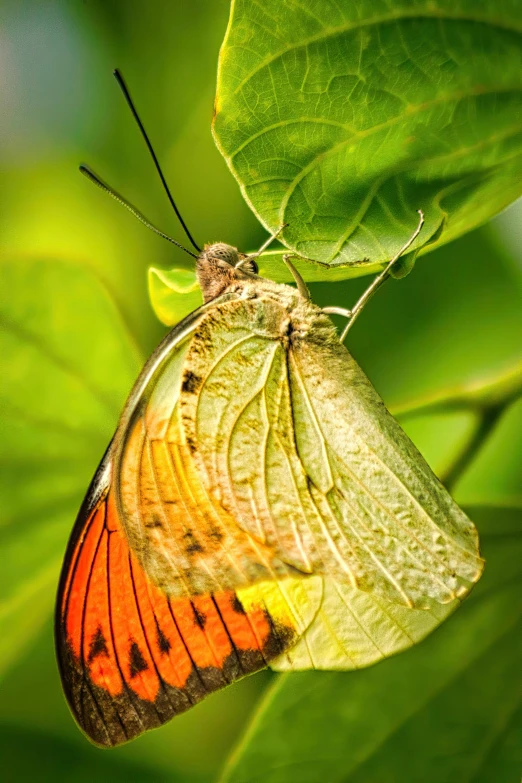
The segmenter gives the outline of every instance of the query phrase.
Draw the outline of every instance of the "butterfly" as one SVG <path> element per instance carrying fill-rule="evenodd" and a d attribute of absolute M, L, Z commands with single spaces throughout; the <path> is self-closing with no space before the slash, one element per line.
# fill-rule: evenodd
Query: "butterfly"
<path fill-rule="evenodd" d="M 199 250 L 195 267 L 205 303 L 173 327 L 146 363 L 126 403 L 113 438 L 92 481 L 74 527 L 65 556 L 56 607 L 56 648 L 63 689 L 77 723 L 92 741 L 101 746 L 116 746 L 190 708 L 210 693 L 269 665 L 275 670 L 348 669 L 367 665 L 421 640 L 469 591 L 484 567 L 474 526 L 445 490 L 393 417 L 344 345 L 328 315 L 340 308 L 319 308 L 310 299 L 305 283 L 287 258 L 298 287 L 275 283 L 258 275 L 257 253 L 249 256 L 222 242 Z M 349 312 L 350 324 L 420 229 Z"/>

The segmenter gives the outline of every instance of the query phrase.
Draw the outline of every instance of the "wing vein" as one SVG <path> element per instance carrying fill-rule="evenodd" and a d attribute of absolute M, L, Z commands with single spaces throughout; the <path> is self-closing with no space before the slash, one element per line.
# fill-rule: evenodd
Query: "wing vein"
<path fill-rule="evenodd" d="M 94 566 L 104 533 L 109 537 L 106 525 L 106 513 L 107 505 L 105 499 L 104 504 L 104 520 L 89 569 L 85 592 L 83 597 L 81 631 L 81 644 L 80 648 L 82 680 L 81 693 L 87 688 L 91 695 L 92 700 L 97 710 L 105 730 L 110 739 L 110 733 L 104 717 L 104 714 L 95 695 L 94 690 L 89 682 L 90 678 L 86 676 L 84 647 L 85 639 L 85 622 L 87 603 L 91 581 L 94 570 Z M 82 717 L 82 726 L 86 726 L 85 715 L 85 706 L 84 699 L 81 697 Z M 125 728 L 122 723 L 122 728 L 126 736 Z M 79 561 L 82 552 L 80 552 L 77 559 Z M 120 716 L 117 711 L 118 718 L 121 724 Z"/>
<path fill-rule="evenodd" d="M 167 514 L 163 500 L 160 493 L 159 488 L 156 471 L 156 466 L 152 451 L 152 442 L 145 433 L 145 440 L 147 445 L 148 455 L 151 467 L 151 472 L 154 482 L 156 493 L 163 518 L 170 529 L 170 521 Z M 186 582 L 186 577 L 176 565 L 175 560 L 162 542 L 160 547 L 163 554 L 172 565 L 173 572 L 179 575 L 185 587 L 186 593 L 190 594 L 190 589 Z M 174 482 L 177 486 L 177 478 L 174 472 L 170 459 L 169 449 L 166 448 L 167 463 L 171 469 L 171 474 Z M 172 536 L 181 558 L 183 557 L 183 551 L 176 535 Z M 159 539 L 156 539 L 154 546 L 159 546 Z M 141 491 L 139 484 L 138 491 Z M 181 496 L 181 491 L 177 493 Z M 185 506 L 183 496 L 182 499 Z"/>
<path fill-rule="evenodd" d="M 192 664 L 193 670 L 198 678 L 203 689 L 206 693 L 210 693 L 202 678 L 198 667 L 195 662 L 190 650 L 180 629 L 171 604 L 170 598 L 167 595 L 167 603 L 173 621 L 183 645 Z M 186 692 L 189 699 L 193 704 L 198 703 L 192 697 L 188 688 Z"/>
<path fill-rule="evenodd" d="M 227 625 L 219 608 L 219 606 L 213 594 L 210 594 L 210 597 L 227 635 L 232 649 L 235 654 L 238 663 L 239 669 L 245 674 L 249 673 L 244 669 L 242 662 L 240 654 L 231 634 L 230 633 Z M 248 619 L 247 613 L 245 616 Z"/>
<path fill-rule="evenodd" d="M 362 491 L 363 496 L 370 498 L 383 512 L 391 521 L 396 523 L 397 527 L 401 529 L 410 539 L 418 544 L 429 556 L 434 558 L 448 570 L 448 565 L 418 540 L 418 538 L 405 527 L 400 522 L 396 515 L 370 491 L 368 487 L 364 484 L 348 466 L 342 458 L 339 459 L 347 473 L 354 482 Z M 406 542 L 402 543 L 396 536 L 390 533 L 390 529 L 382 524 L 381 520 L 377 518 L 380 529 L 386 534 L 390 535 L 397 540 L 399 545 L 410 558 L 412 562 L 416 564 L 424 571 L 425 567 L 420 559 L 411 551 Z M 449 589 L 442 579 L 430 569 L 430 575 L 433 580 L 443 587 L 446 592 Z M 371 533 L 372 537 L 377 541 L 373 533 Z M 346 500 L 344 492 L 342 497 Z M 365 528 L 371 532 L 366 525 Z M 365 507 L 362 508 L 368 513 Z M 441 529 L 436 526 L 437 530 Z"/>
<path fill-rule="evenodd" d="M 289 350 L 288 355 L 293 367 L 297 382 L 305 400 L 306 405 L 315 428 L 320 440 L 322 454 L 328 470 L 328 475 L 330 482 L 330 487 L 334 487 L 334 481 L 330 462 L 328 452 L 326 440 L 321 428 L 314 408 L 307 390 L 297 366 L 293 353 Z M 295 423 L 294 409 L 292 404 L 292 418 Z M 291 380 L 290 383 L 290 400 L 291 398 Z M 290 367 L 289 369 L 289 378 L 290 376 Z M 296 441 L 296 450 L 298 450 Z"/>
<path fill-rule="evenodd" d="M 364 496 L 368 496 L 399 529 L 412 541 L 416 542 L 429 556 L 434 558 L 447 569 L 447 565 L 421 542 L 410 530 L 403 525 L 391 509 L 382 503 L 356 475 L 349 467 L 344 459 L 338 455 L 336 455 L 346 472 L 359 488 Z M 379 464 L 386 468 L 386 472 L 394 479 L 396 484 L 403 488 L 408 496 L 413 497 L 404 485 L 365 442 L 365 445 Z M 400 547 L 406 552 L 413 562 L 423 569 L 423 564 L 411 551 L 406 543 L 399 542 Z M 430 577 L 447 591 L 448 587 L 444 583 L 437 575 L 430 571 Z M 429 519 L 431 524 L 437 531 L 441 530 L 416 500 L 415 505 L 421 508 L 424 515 Z M 297 376 L 300 380 L 300 386 L 305 387 L 295 359 L 293 363 Z M 317 426 L 324 438 L 318 419 L 314 410 L 314 417 Z M 379 519 L 379 525 L 384 533 L 390 534 L 389 528 L 383 527 Z M 306 396 L 313 411 L 313 406 L 305 389 Z M 327 456 L 330 473 L 332 473 L 330 460 Z M 372 537 L 376 540 L 372 532 Z"/>
<path fill-rule="evenodd" d="M 383 658 L 387 657 L 385 652 L 380 647 L 372 635 L 361 622 L 359 618 L 353 610 L 343 594 L 342 594 L 336 581 L 333 581 L 337 593 L 356 624 L 367 638 L 375 647 Z"/>
<path fill-rule="evenodd" d="M 149 640 L 146 627 L 143 621 L 143 617 L 138 598 L 131 552 L 129 548 L 128 557 L 128 561 L 129 569 L 135 604 L 136 604 L 137 612 L 144 639 L 161 689 L 165 695 L 174 715 L 176 711 L 162 678 L 159 672 Z M 158 621 L 152 603 L 150 605 L 151 612 L 157 625 Z M 156 712 L 161 723 L 164 722 L 156 707 Z M 155 699 L 153 703 L 155 704 Z"/>
<path fill-rule="evenodd" d="M 247 401 L 238 412 L 226 438 L 225 447 L 225 452 L 227 456 L 227 471 L 226 476 L 229 489 L 231 495 L 234 499 L 236 509 L 239 517 L 239 512 L 237 504 L 237 497 L 230 479 L 232 473 L 230 461 L 231 457 L 231 449 L 230 444 L 235 431 L 241 418 L 244 414 L 246 410 L 258 396 L 265 394 L 266 384 L 274 363 L 277 350 L 279 346 L 275 344 L 274 349 L 269 361 L 267 369 L 263 373 L 260 379 L 260 387 Z M 216 434 L 216 441 L 219 434 L 223 417 L 223 415 L 220 420 Z"/>
<path fill-rule="evenodd" d="M 455 547 L 459 549 L 468 555 L 473 556 L 473 552 L 463 547 L 443 529 L 439 527 L 426 510 L 419 502 L 406 485 L 402 481 L 389 467 L 369 445 L 365 441 L 365 446 L 371 453 L 379 464 L 394 478 L 396 482 L 405 492 L 413 502 L 416 507 L 429 522 L 432 527 Z M 388 513 L 393 516 L 399 526 L 403 529 L 426 551 L 433 555 L 433 553 L 406 528 L 401 524 L 399 519 L 388 509 Z M 437 560 L 442 563 L 442 562 L 437 556 Z"/>
<path fill-rule="evenodd" d="M 386 568 L 379 558 L 375 554 L 370 546 L 364 540 L 347 518 L 343 514 L 343 520 L 346 525 L 349 525 L 352 532 L 388 581 L 393 585 L 399 594 L 403 596 L 407 605 L 412 606 L 412 602 L 408 595 L 403 590 Z M 344 493 L 342 497 L 348 508 L 350 508 L 354 516 L 359 522 L 362 528 L 367 531 L 377 544 L 377 541 L 373 532 L 367 526 L 348 501 Z M 332 507 L 330 500 L 327 497 L 327 501 L 335 517 L 335 511 Z"/>
<path fill-rule="evenodd" d="M 250 333 L 248 335 L 237 340 L 229 345 L 210 367 L 202 380 L 200 387 L 200 395 L 209 378 L 215 370 L 228 356 L 232 352 L 242 344 L 255 338 L 266 339 L 270 338 L 265 338 L 261 335 L 254 335 Z"/>
<path fill-rule="evenodd" d="M 123 691 L 127 695 L 130 704 L 135 713 L 139 725 L 142 731 L 144 729 L 141 717 L 130 694 L 130 690 L 126 686 L 126 680 L 124 676 L 116 645 L 112 614 L 112 601 L 110 577 L 111 567 L 110 569 L 111 556 L 110 535 L 107 527 L 107 549 L 106 553 L 107 563 L 106 577 L 107 581 L 108 611 L 108 616 L 112 647 L 114 652 L 115 661 L 120 675 Z M 123 724 L 124 735 L 128 738 L 128 732 Z M 119 717 L 119 711 L 115 705 L 115 710 Z"/>

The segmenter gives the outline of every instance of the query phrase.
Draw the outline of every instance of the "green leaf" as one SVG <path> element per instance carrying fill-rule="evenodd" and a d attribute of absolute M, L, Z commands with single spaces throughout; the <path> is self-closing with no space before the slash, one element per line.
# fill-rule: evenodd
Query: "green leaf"
<path fill-rule="evenodd" d="M 487 439 L 484 446 L 457 483 L 454 493 L 460 504 L 477 505 L 506 506 L 522 510 L 522 398 L 520 398 L 503 411 L 496 426 Z M 504 468 L 499 470 L 499 464 Z"/>
<path fill-rule="evenodd" d="M 148 271 L 148 286 L 150 300 L 155 314 L 162 323 L 168 326 L 172 326 L 201 305 L 203 301 L 196 275 L 194 270 L 176 267 L 169 270 L 164 270 L 150 267 Z"/>
<path fill-rule="evenodd" d="M 392 257 L 414 231 L 419 207 L 424 210 L 427 222 L 415 248 L 436 237 L 435 245 L 449 241 L 490 218 L 522 193 L 522 125 L 520 120 L 522 76 L 521 18 L 518 2 L 506 0 L 398 0 L 391 5 L 387 0 L 331 1 L 266 0 L 262 3 L 235 0 L 220 57 L 214 128 L 215 139 L 252 209 L 271 232 L 288 222 L 282 235 L 284 244 L 304 256 L 336 266 L 345 264 L 344 276 L 351 276 L 352 268 L 380 263 Z"/>
<path fill-rule="evenodd" d="M 347 271 L 346 267 L 340 266 L 336 267 L 303 258 L 292 258 L 292 262 L 306 282 L 333 282 L 342 280 L 349 276 L 353 278 L 378 273 L 383 268 L 382 264 L 369 264 L 362 267 L 354 267 Z M 294 279 L 283 260 L 283 255 L 288 254 L 288 250 L 274 250 L 263 253 L 259 260 L 259 275 L 271 279 L 277 282 L 293 283 Z"/>
<path fill-rule="evenodd" d="M 438 477 L 442 479 L 449 473 L 477 431 L 480 425 L 480 417 L 477 411 L 469 410 L 462 410 L 450 411 L 442 410 L 427 414 L 416 414 L 401 417 L 400 422 L 403 429 L 417 447 Z"/>
<path fill-rule="evenodd" d="M 0 445 L 2 516 L 0 537 L 3 560 L 0 581 L 0 674 L 35 634 L 52 609 L 59 570 L 67 538 L 92 475 L 110 439 L 125 398 L 139 370 L 139 355 L 115 306 L 101 282 L 87 269 L 60 261 L 19 259 L 3 261 L 0 266 L 0 289 L 3 295 L 0 307 L 0 372 L 2 379 L 0 426 L 2 434 Z"/>

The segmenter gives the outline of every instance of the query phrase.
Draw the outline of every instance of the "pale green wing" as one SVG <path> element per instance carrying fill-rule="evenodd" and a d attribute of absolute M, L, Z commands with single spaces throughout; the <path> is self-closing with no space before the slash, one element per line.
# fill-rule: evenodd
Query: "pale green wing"
<path fill-rule="evenodd" d="M 354 570 L 355 586 L 391 601 L 431 610 L 434 601 L 444 604 L 464 596 L 483 571 L 483 562 L 479 554 L 476 528 L 454 501 L 385 406 L 360 368 L 344 347 L 337 342 L 323 346 L 306 339 L 289 352 L 288 377 L 298 453 L 305 471 L 311 480 L 309 491 L 328 530 L 342 531 L 343 543 L 348 540 L 360 557 Z M 316 458 L 320 449 L 324 455 L 322 461 Z M 374 572 L 368 580 L 366 569 Z"/>
<path fill-rule="evenodd" d="M 277 671 L 293 671 L 311 669 L 336 670 L 350 670 L 370 665 L 406 649 L 419 642 L 439 625 L 459 604 L 458 600 L 443 605 L 433 600 L 427 604 L 425 609 L 411 609 L 325 577 L 322 581 L 322 593 L 320 606 L 313 620 L 294 646 L 270 663 L 270 667 Z M 318 577 L 307 580 L 301 580 L 305 591 Z M 318 588 L 314 583 L 313 590 L 317 593 Z M 306 604 L 312 602 L 312 596 Z"/>
<path fill-rule="evenodd" d="M 182 424 L 209 495 L 237 521 L 238 525 L 283 561 L 304 575 L 326 575 L 342 585 L 354 587 L 392 603 L 431 609 L 434 601 L 445 604 L 465 595 L 482 570 L 474 526 L 447 493 L 411 442 L 389 413 L 362 371 L 336 337 L 329 320 L 310 304 L 282 301 L 270 292 L 264 296 L 228 303 L 225 310 L 216 309 L 202 323 L 188 351 L 185 371 L 191 374 L 193 388 L 180 394 Z"/>

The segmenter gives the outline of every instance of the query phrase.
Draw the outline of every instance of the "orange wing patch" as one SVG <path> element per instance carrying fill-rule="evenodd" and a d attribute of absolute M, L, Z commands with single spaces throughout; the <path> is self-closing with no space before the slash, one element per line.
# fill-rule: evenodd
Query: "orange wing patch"
<path fill-rule="evenodd" d="M 233 590 L 184 598 L 170 598 L 149 580 L 127 542 L 118 516 L 112 489 L 107 488 L 93 508 L 81 511 L 65 562 L 59 594 L 56 629 L 58 657 L 65 692 L 71 708 L 80 726 L 95 743 L 104 746 L 113 746 L 131 739 L 148 729 L 159 726 L 176 714 L 184 711 L 210 693 L 247 674 L 260 669 L 296 641 L 295 629 L 274 621 L 265 605 L 245 610 Z"/>

